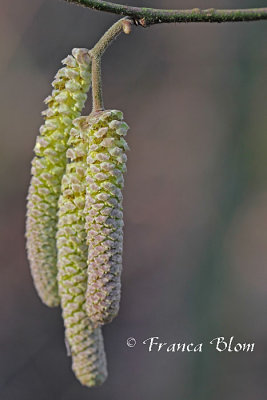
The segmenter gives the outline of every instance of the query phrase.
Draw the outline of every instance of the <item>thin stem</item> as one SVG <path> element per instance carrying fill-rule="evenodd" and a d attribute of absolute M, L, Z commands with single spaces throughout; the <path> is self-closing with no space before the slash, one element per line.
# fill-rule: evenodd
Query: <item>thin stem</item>
<path fill-rule="evenodd" d="M 104 106 L 102 90 L 101 67 L 101 58 L 108 47 L 116 38 L 123 30 L 126 34 L 130 33 L 130 27 L 133 22 L 126 17 L 121 19 L 111 26 L 105 34 L 101 38 L 93 48 L 90 53 L 92 60 L 92 83 L 93 105 L 93 112 L 98 112 L 104 110 Z"/>
<path fill-rule="evenodd" d="M 102 57 L 105 51 L 109 46 L 124 29 L 126 23 L 131 23 L 133 22 L 126 17 L 121 19 L 112 25 L 96 44 L 91 51 L 90 50 L 91 55 L 98 57 Z"/>
<path fill-rule="evenodd" d="M 101 57 L 93 57 L 92 60 L 92 86 L 93 106 L 93 112 L 98 112 L 104 110 L 104 106 L 102 88 L 101 66 Z"/>
<path fill-rule="evenodd" d="M 244 9 L 226 10 L 218 10 L 212 9 L 202 10 L 198 8 L 190 10 L 167 10 L 139 7 L 135 7 L 99 0 L 64 0 L 70 3 L 74 3 L 93 9 L 112 13 L 127 16 L 133 19 L 138 24 L 145 26 L 162 23 L 185 22 L 229 22 L 248 21 L 267 20 L 267 7 L 263 8 Z"/>

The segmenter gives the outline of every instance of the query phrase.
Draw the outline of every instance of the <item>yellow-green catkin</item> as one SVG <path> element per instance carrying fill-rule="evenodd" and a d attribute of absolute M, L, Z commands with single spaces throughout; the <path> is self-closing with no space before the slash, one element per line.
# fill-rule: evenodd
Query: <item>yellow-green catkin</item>
<path fill-rule="evenodd" d="M 52 84 L 54 88 L 51 95 L 45 101 L 48 105 L 48 109 L 42 113 L 45 121 L 40 130 L 34 150 L 35 156 L 32 162 L 32 177 L 29 190 L 27 207 L 26 235 L 28 256 L 30 263 L 30 267 L 36 289 L 43 302 L 49 306 L 56 306 L 60 303 L 56 278 L 57 271 L 56 266 L 56 230 L 58 201 L 62 176 L 66 167 L 66 156 L 67 142 L 73 119 L 79 116 L 84 105 L 91 82 L 91 60 L 86 49 L 73 49 L 72 54 L 62 61 L 66 66 L 58 71 Z"/>
<path fill-rule="evenodd" d="M 126 170 L 127 157 L 125 153 L 128 147 L 124 138 L 129 128 L 123 120 L 123 115 L 120 111 L 112 110 L 108 110 L 96 113 L 91 119 L 87 129 L 89 137 L 89 148 L 87 160 L 86 193 L 85 213 L 87 237 L 87 242 L 89 247 L 88 256 L 88 279 L 86 297 L 86 308 L 89 317 L 97 327 L 111 322 L 118 312 L 120 300 L 123 241 L 123 224 L 122 191 L 124 184 L 123 174 Z"/>
<path fill-rule="evenodd" d="M 62 180 L 61 193 L 59 201 L 57 241 L 58 257 L 58 283 L 65 329 L 65 333 L 72 357 L 72 368 L 79 381 L 85 386 L 94 386 L 103 383 L 107 376 L 106 361 L 101 328 L 95 328 L 87 315 L 85 304 L 85 296 L 87 284 L 87 265 L 88 247 L 86 243 L 85 218 L 84 210 L 86 191 L 86 159 L 88 151 L 88 141 L 87 132 L 82 130 L 82 126 L 87 124 L 86 117 L 80 117 L 74 121 L 74 127 L 71 131 L 67 156 L 71 160 L 67 165 L 65 173 Z"/>

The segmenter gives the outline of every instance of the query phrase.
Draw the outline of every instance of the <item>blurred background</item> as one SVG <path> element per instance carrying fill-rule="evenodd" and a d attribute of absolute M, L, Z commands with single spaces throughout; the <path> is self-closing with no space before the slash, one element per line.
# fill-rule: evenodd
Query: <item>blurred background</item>
<path fill-rule="evenodd" d="M 128 170 L 124 194 L 125 228 L 122 301 L 119 315 L 114 322 L 103 329 L 110 377 L 101 388 L 89 389 L 82 387 L 71 372 L 71 360 L 66 355 L 63 326 L 60 309 L 47 309 L 40 301 L 34 289 L 25 252 L 24 226 L 25 222 L 25 200 L 30 178 L 30 164 L 38 128 L 42 123 L 41 112 L 45 107 L 42 101 L 51 91 L 51 80 L 61 65 L 60 61 L 75 47 L 92 47 L 104 32 L 117 18 L 111 15 L 82 8 L 56 0 L 16 0 L 9 2 L 2 0 L 0 18 L 1 80 L 0 193 L 0 249 L 1 253 L 0 286 L 1 317 L 0 321 L 0 400 L 146 399 L 219 400 L 261 400 L 267 398 L 267 266 L 267 99 L 267 71 L 266 22 L 223 24 L 174 24 L 135 29 L 130 36 L 122 35 L 107 52 L 103 61 L 104 96 L 106 108 L 121 109 L 131 129 L 127 137 L 131 150 L 128 155 Z M 131 5 L 171 8 L 241 8 L 266 6 L 266 0 L 229 0 L 130 0 Z M 164 342 L 204 343 L 203 353 L 183 353 L 149 352 L 141 341 L 156 335 Z M 236 342 L 255 343 L 255 351 L 251 353 L 218 353 L 207 343 L 216 336 L 235 337 Z M 136 348 L 127 348 L 126 341 L 129 336 L 137 339 Z M 89 100 L 85 113 L 89 113 L 91 105 Z"/>

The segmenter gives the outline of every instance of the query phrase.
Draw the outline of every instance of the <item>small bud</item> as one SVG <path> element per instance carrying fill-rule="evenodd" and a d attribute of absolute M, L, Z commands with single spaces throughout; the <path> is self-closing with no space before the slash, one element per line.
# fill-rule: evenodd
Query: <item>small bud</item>
<path fill-rule="evenodd" d="M 127 19 L 126 19 L 122 22 L 123 26 L 123 30 L 125 34 L 130 34 L 132 29 L 132 21 Z"/>

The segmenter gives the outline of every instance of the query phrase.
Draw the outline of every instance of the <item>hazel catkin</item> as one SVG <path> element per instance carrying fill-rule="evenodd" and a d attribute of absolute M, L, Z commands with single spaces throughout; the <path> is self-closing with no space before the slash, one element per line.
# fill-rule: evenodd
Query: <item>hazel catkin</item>
<path fill-rule="evenodd" d="M 88 316 L 96 326 L 108 323 L 118 314 L 121 289 L 122 254 L 123 246 L 123 224 L 122 191 L 124 184 L 123 174 L 126 170 L 126 163 L 127 157 L 125 151 L 129 148 L 124 138 L 129 128 L 123 120 L 123 115 L 120 111 L 112 110 L 106 110 L 95 114 L 90 118 L 89 126 L 84 129 L 88 131 L 89 141 L 89 147 L 87 161 L 85 214 L 87 237 L 87 242 L 89 247 L 88 256 L 88 279 L 86 297 L 86 307 Z"/>
<path fill-rule="evenodd" d="M 61 187 L 62 192 L 59 199 L 57 243 L 58 255 L 58 283 L 66 336 L 72 357 L 72 367 L 78 380 L 86 386 L 93 386 L 101 384 L 106 378 L 107 374 L 105 355 L 101 328 L 95 328 L 87 315 L 85 305 L 85 297 L 87 282 L 87 264 L 88 248 L 86 242 L 85 220 L 84 209 L 86 190 L 86 160 L 88 149 L 88 143 L 87 132 L 82 130 L 81 126 L 87 123 L 85 117 L 80 117 L 74 121 L 74 128 L 70 131 L 69 148 L 66 155 L 70 160 L 66 168 Z"/>
<path fill-rule="evenodd" d="M 56 306 L 60 303 L 56 278 L 57 273 L 56 264 L 56 232 L 58 199 L 60 192 L 61 179 L 66 167 L 66 156 L 67 142 L 73 119 L 79 116 L 84 105 L 91 82 L 91 60 L 86 49 L 73 49 L 72 54 L 62 61 L 66 66 L 59 70 L 52 84 L 54 88 L 51 95 L 45 101 L 48 105 L 48 109 L 42 113 L 45 121 L 40 130 L 34 150 L 35 156 L 32 162 L 32 176 L 27 200 L 26 236 L 27 242 L 26 244 L 31 271 L 36 289 L 43 302 L 49 306 Z"/>

